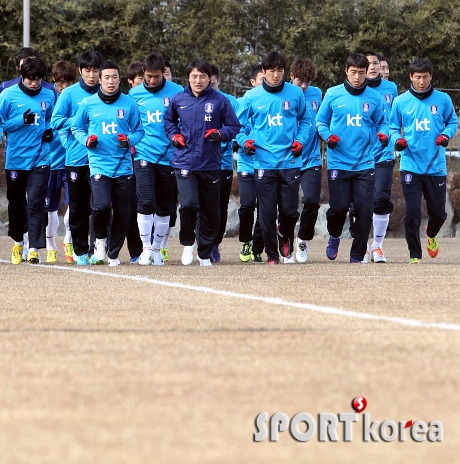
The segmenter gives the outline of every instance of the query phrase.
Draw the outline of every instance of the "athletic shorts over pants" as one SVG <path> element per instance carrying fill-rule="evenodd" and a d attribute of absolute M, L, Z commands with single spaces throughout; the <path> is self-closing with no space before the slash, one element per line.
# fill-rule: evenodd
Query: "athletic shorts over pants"
<path fill-rule="evenodd" d="M 447 214 L 445 210 L 446 196 L 446 176 L 438 176 L 417 174 L 407 171 L 401 171 L 400 174 L 401 183 L 406 205 L 404 219 L 405 236 L 410 254 L 410 258 L 422 259 L 422 249 L 420 239 L 421 213 L 421 202 L 422 194 L 426 201 L 428 217 L 427 235 L 432 238 L 436 236 L 447 218 Z"/>
<path fill-rule="evenodd" d="M 191 171 L 183 169 L 176 169 L 176 177 L 179 194 L 179 200 L 180 228 L 179 239 L 182 246 L 191 246 L 198 242 L 198 256 L 202 259 L 210 259 L 212 248 L 216 242 L 220 223 L 220 192 L 221 170 L 201 171 Z M 198 211 L 200 216 L 199 238 L 196 237 L 195 233 Z"/>
<path fill-rule="evenodd" d="M 351 202 L 353 201 L 355 218 L 354 227 L 354 236 L 350 253 L 350 258 L 360 261 L 362 261 L 367 250 L 367 242 L 371 227 L 374 207 L 374 196 L 375 168 L 358 171 L 334 170 L 328 170 L 329 208 L 326 214 L 327 220 L 327 226 L 330 236 L 337 238 L 341 236 L 343 228 Z"/>
<path fill-rule="evenodd" d="M 299 216 L 298 210 L 299 200 L 300 168 L 291 168 L 293 169 L 273 170 L 264 170 L 258 169 L 254 171 L 254 177 L 259 205 L 259 221 L 261 229 L 266 253 L 269 259 L 279 260 L 277 231 L 276 224 L 278 207 L 279 227 L 279 233 L 284 237 L 291 237 Z"/>

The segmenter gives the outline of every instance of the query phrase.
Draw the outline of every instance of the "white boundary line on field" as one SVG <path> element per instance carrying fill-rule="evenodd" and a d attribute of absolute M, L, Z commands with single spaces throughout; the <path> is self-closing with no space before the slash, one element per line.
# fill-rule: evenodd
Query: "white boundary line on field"
<path fill-rule="evenodd" d="M 43 268 L 50 270 L 62 270 L 114 278 L 131 280 L 136 281 L 173 288 L 184 289 L 223 296 L 248 300 L 264 302 L 264 303 L 279 306 L 285 306 L 308 310 L 325 314 L 342 316 L 360 319 L 390 322 L 406 326 L 425 328 L 434 328 L 443 330 L 460 331 L 460 325 L 447 323 L 433 323 L 412 319 L 370 314 L 330 307 L 284 300 L 280 298 L 265 297 L 261 296 L 244 294 L 223 290 L 219 290 L 208 287 L 196 286 L 174 282 L 163 281 L 144 277 L 97 271 L 90 269 L 81 268 L 66 266 L 37 264 L 33 266 Z M 9 261 L 0 259 L 1 263 L 9 263 Z"/>

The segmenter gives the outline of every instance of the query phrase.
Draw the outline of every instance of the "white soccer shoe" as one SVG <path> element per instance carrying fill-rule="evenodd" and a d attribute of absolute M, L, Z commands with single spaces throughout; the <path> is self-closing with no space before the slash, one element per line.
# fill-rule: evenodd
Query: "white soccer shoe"
<path fill-rule="evenodd" d="M 104 263 L 106 255 L 107 247 L 107 239 L 97 239 L 96 237 L 94 252 L 95 257 L 98 262 L 97 264 L 101 264 Z"/>
<path fill-rule="evenodd" d="M 145 249 L 144 248 L 139 258 L 138 263 L 139 265 L 143 265 L 143 266 L 152 264 L 153 255 L 153 251 L 149 248 Z"/>
<path fill-rule="evenodd" d="M 164 266 L 164 259 L 160 251 L 161 250 L 156 250 L 152 252 L 152 264 L 156 266 Z"/>
<path fill-rule="evenodd" d="M 182 260 L 182 264 L 186 266 L 192 264 L 193 260 L 193 253 L 195 246 L 195 244 L 191 246 L 184 246 L 184 247 L 181 260 Z"/>
<path fill-rule="evenodd" d="M 289 255 L 291 256 L 286 257 L 282 257 L 282 260 L 283 264 L 295 264 L 295 258 L 293 254 Z"/>
<path fill-rule="evenodd" d="M 299 263 L 303 263 L 307 262 L 308 257 L 309 247 L 307 241 L 303 240 L 302 240 L 297 237 L 295 242 L 296 248 L 295 258 Z"/>
<path fill-rule="evenodd" d="M 387 260 L 383 253 L 382 249 L 377 247 L 371 250 L 371 260 L 375 263 L 385 263 L 388 261 Z"/>
<path fill-rule="evenodd" d="M 108 258 L 108 266 L 112 267 L 116 267 L 121 265 L 120 260 L 117 258 L 112 258 L 114 259 Z"/>
<path fill-rule="evenodd" d="M 361 260 L 361 264 L 367 264 L 369 263 L 370 253 L 369 245 L 367 245 L 367 247 L 366 252 L 362 261 Z"/>
<path fill-rule="evenodd" d="M 199 262 L 201 267 L 207 267 L 212 266 L 212 264 L 211 259 L 203 259 L 198 256 L 197 255 L 197 259 Z"/>

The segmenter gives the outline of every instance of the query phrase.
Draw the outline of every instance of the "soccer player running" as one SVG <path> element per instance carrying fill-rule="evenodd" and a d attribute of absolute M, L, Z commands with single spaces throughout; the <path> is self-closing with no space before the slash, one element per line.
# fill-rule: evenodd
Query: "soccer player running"
<path fill-rule="evenodd" d="M 221 257 L 219 248 L 224 236 L 226 228 L 228 213 L 228 207 L 233 179 L 233 145 L 231 141 L 221 143 L 222 152 L 220 190 L 220 224 L 218 234 L 214 245 L 211 251 L 211 260 L 213 263 L 217 263 L 221 261 Z M 211 65 L 212 70 L 211 83 L 213 89 L 228 98 L 236 114 L 238 110 L 239 105 L 236 98 L 233 96 L 225 93 L 220 90 L 219 87 L 221 81 L 219 69 L 215 66 Z"/>
<path fill-rule="evenodd" d="M 211 64 L 199 59 L 189 63 L 186 70 L 189 81 L 184 90 L 174 96 L 166 111 L 164 118 L 165 131 L 174 148 L 172 165 L 176 170 L 176 176 L 180 199 L 180 208 L 181 228 L 179 236 L 180 242 L 184 247 L 182 258 L 183 266 L 192 264 L 196 237 L 195 233 L 197 213 L 200 212 L 200 221 L 198 245 L 198 259 L 201 266 L 211 266 L 211 251 L 219 231 L 220 213 L 221 147 L 221 142 L 230 142 L 236 135 L 241 127 L 230 102 L 226 97 L 213 89 L 210 82 L 212 71 Z"/>
<path fill-rule="evenodd" d="M 309 247 L 308 242 L 313 239 L 315 232 L 315 225 L 317 220 L 319 207 L 322 182 L 322 160 L 319 137 L 314 121 L 322 100 L 322 93 L 319 88 L 311 85 L 317 74 L 317 69 L 314 63 L 309 59 L 297 59 L 292 64 L 290 70 L 291 83 L 296 86 L 300 87 L 304 95 L 307 106 L 307 110 L 311 112 L 312 122 L 307 140 L 302 152 L 302 161 L 300 181 L 303 193 L 302 204 L 303 202 L 303 209 L 300 218 L 300 225 L 296 245 L 295 259 L 301 263 L 307 262 Z"/>
<path fill-rule="evenodd" d="M 173 149 L 169 140 L 165 133 L 163 117 L 174 95 L 184 90 L 181 86 L 165 79 L 164 75 L 165 63 L 163 56 L 153 53 L 146 57 L 143 64 L 144 74 L 144 80 L 142 84 L 131 89 L 129 94 L 137 103 L 145 132 L 145 136 L 136 147 L 134 158 L 134 168 L 136 177 L 138 202 L 137 213 L 137 219 L 140 237 L 144 248 L 139 259 L 139 265 L 164 265 L 164 258 L 160 251 L 163 240 L 168 231 L 171 213 L 173 209 L 174 192 L 176 185 L 175 170 L 171 165 Z M 154 226 L 153 244 L 151 240 L 152 233 L 152 226 Z"/>
<path fill-rule="evenodd" d="M 393 172 L 395 164 L 395 158 L 392 146 L 383 147 L 378 139 L 374 138 L 375 183 L 374 188 L 373 236 L 373 241 L 369 252 L 372 263 L 384 263 L 387 261 L 383 251 L 383 243 L 389 223 L 390 215 L 393 210 L 393 204 L 391 200 L 391 191 L 393 179 Z M 367 73 L 367 86 L 378 92 L 383 98 L 385 102 L 385 110 L 387 121 L 389 118 L 392 104 L 394 99 L 397 95 L 397 89 L 396 84 L 382 78 L 380 72 L 380 63 L 376 53 L 372 52 L 365 53 L 369 62 L 369 67 Z M 366 263 L 369 257 L 366 252 L 363 262 Z M 350 221 L 352 220 L 351 213 L 350 215 Z"/>
<path fill-rule="evenodd" d="M 40 58 L 26 58 L 21 67 L 21 79 L 18 84 L 9 87 L 0 94 L 0 120 L 3 130 L 8 135 L 8 146 L 5 166 L 9 220 L 8 234 L 14 241 L 11 256 L 11 262 L 16 265 L 21 263 L 24 244 L 24 235 L 28 227 L 29 237 L 28 264 L 39 264 L 39 249 L 46 246 L 45 231 L 47 223 L 47 215 L 45 199 L 49 174 L 49 143 L 53 137 L 53 133 L 49 126 L 54 103 L 54 93 L 42 87 L 42 81 L 47 71 L 45 63 Z"/>
<path fill-rule="evenodd" d="M 53 263 L 57 262 L 57 253 L 56 236 L 59 225 L 58 211 L 61 201 L 61 191 L 64 190 L 63 204 L 68 205 L 69 201 L 68 184 L 65 172 L 65 160 L 66 152 L 65 148 L 66 138 L 66 132 L 61 132 L 63 138 L 62 142 L 57 132 L 49 144 L 50 148 L 50 172 L 46 197 L 46 202 L 48 214 L 48 224 L 46 229 L 47 263 Z M 52 69 L 52 75 L 55 82 L 55 87 L 58 97 L 64 89 L 72 85 L 75 81 L 77 72 L 74 64 L 67 61 L 60 61 L 53 64 Z M 64 222 L 66 231 L 63 243 L 65 261 L 69 262 L 74 262 L 73 255 L 74 253 L 71 232 L 69 226 L 69 209 L 67 208 L 64 218 Z"/>
<path fill-rule="evenodd" d="M 103 61 L 102 56 L 99 52 L 83 52 L 78 59 L 78 69 L 81 75 L 79 81 L 63 91 L 55 107 L 51 121 L 51 127 L 56 131 L 62 131 L 66 133 L 66 149 L 65 170 L 69 188 L 69 223 L 72 235 L 74 250 L 77 257 L 76 265 L 89 265 L 88 255 L 89 247 L 88 239 L 89 227 L 88 219 L 91 214 L 90 200 L 91 196 L 91 191 L 89 179 L 88 150 L 77 141 L 71 131 L 73 120 L 83 99 L 97 93 L 99 89 L 99 68 Z"/>
<path fill-rule="evenodd" d="M 281 54 L 272 50 L 263 58 L 262 63 L 265 79 L 262 85 L 248 91 L 241 100 L 238 116 L 243 126 L 237 137 L 238 144 L 244 148 L 247 155 L 254 155 L 255 182 L 259 204 L 259 219 L 269 265 L 279 264 L 278 247 L 282 257 L 289 257 L 291 252 L 291 237 L 298 218 L 298 197 L 302 149 L 308 137 L 311 122 L 302 91 L 297 87 L 283 81 L 286 65 L 286 58 Z M 278 233 L 276 228 L 277 206 L 280 219 Z"/>
<path fill-rule="evenodd" d="M 426 202 L 428 215 L 428 224 L 425 230 L 427 235 L 427 251 L 430 257 L 435 258 L 439 250 L 437 235 L 447 216 L 445 211 L 446 191 L 446 162 L 445 149 L 450 139 L 454 136 L 458 126 L 458 120 L 450 97 L 445 93 L 434 89 L 431 83 L 433 75 L 433 66 L 427 59 L 416 59 L 409 67 L 411 88 L 394 100 L 389 124 L 391 141 L 397 151 L 401 151 L 400 172 L 401 183 L 406 205 L 404 220 L 405 234 L 410 256 L 410 264 L 418 264 L 422 256 L 420 237 L 421 213 L 421 198 L 423 193 Z"/>
<path fill-rule="evenodd" d="M 108 266 L 120 266 L 118 256 L 123 244 L 128 229 L 131 185 L 133 170 L 131 156 L 131 147 L 136 145 L 144 135 L 137 104 L 132 98 L 122 93 L 120 87 L 120 70 L 118 65 L 111 60 L 103 62 L 99 70 L 99 81 L 101 86 L 97 93 L 83 100 L 73 120 L 71 130 L 76 140 L 87 149 L 93 198 L 94 227 L 96 236 L 95 251 L 90 260 L 91 264 L 104 264 L 107 250 L 107 231 L 109 226 L 111 210 L 113 210 L 108 257 Z"/>
<path fill-rule="evenodd" d="M 327 257 L 331 260 L 336 259 L 340 242 L 340 238 L 352 198 L 356 215 L 353 241 L 350 253 L 350 263 L 359 263 L 363 260 L 367 247 L 367 240 L 372 222 L 374 182 L 375 177 L 373 149 L 373 140 L 378 137 L 382 146 L 388 146 L 388 125 L 385 117 L 383 100 L 380 94 L 367 86 L 366 77 L 369 61 L 365 55 L 354 53 L 348 57 L 345 66 L 346 79 L 344 83 L 329 89 L 317 114 L 316 123 L 320 136 L 328 143 L 327 157 L 329 200 L 330 207 L 327 213 L 327 226 L 330 236 L 326 251 Z"/>
<path fill-rule="evenodd" d="M 254 156 L 246 154 L 243 148 L 235 142 L 235 147 L 238 151 L 237 172 L 238 187 L 240 196 L 240 207 L 238 211 L 240 224 L 239 231 L 239 241 L 243 243 L 239 257 L 242 262 L 247 262 L 251 260 L 256 263 L 263 263 L 262 253 L 264 248 L 262 233 L 260 228 L 257 196 L 254 178 Z M 250 78 L 250 83 L 254 88 L 262 84 L 265 76 L 260 63 L 251 69 Z M 257 215 L 255 225 L 254 222 L 254 213 L 257 208 Z M 240 103 L 243 97 L 237 100 Z"/>

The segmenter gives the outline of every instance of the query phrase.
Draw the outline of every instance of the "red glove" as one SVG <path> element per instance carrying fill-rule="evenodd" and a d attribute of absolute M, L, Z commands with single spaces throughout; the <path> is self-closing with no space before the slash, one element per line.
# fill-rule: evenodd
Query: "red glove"
<path fill-rule="evenodd" d="M 388 138 L 385 134 L 381 133 L 377 133 L 377 136 L 383 148 L 385 148 L 388 146 L 389 142 Z"/>
<path fill-rule="evenodd" d="M 441 135 L 437 137 L 436 142 L 435 142 L 437 146 L 442 145 L 440 146 L 447 147 L 449 142 L 449 137 L 443 134 L 441 134 Z"/>
<path fill-rule="evenodd" d="M 340 138 L 336 135 L 331 135 L 327 140 L 327 144 L 328 148 L 332 149 L 335 148 L 337 144 L 340 140 Z"/>
<path fill-rule="evenodd" d="M 98 138 L 97 136 L 93 134 L 88 137 L 86 143 L 87 148 L 93 149 L 96 148 L 96 147 L 98 143 Z"/>
<path fill-rule="evenodd" d="M 185 147 L 186 143 L 185 139 L 182 134 L 176 134 L 172 137 L 171 142 L 171 143 L 174 147 L 179 148 Z"/>
<path fill-rule="evenodd" d="M 252 144 L 254 144 L 255 140 L 247 140 L 244 144 L 244 148 L 243 146 L 244 151 L 247 155 L 252 156 L 254 155 L 256 150 L 256 146 Z"/>
<path fill-rule="evenodd" d="M 296 141 L 294 141 L 294 142 L 291 146 L 292 150 L 292 154 L 294 158 L 296 158 L 300 156 L 302 154 L 303 146 L 300 142 Z"/>
<path fill-rule="evenodd" d="M 222 137 L 220 133 L 217 129 L 210 129 L 205 132 L 204 138 L 209 138 L 210 141 L 214 142 L 221 141 Z"/>
<path fill-rule="evenodd" d="M 122 134 L 118 134 L 117 139 L 118 137 L 118 142 L 119 142 L 117 146 L 120 148 L 124 149 L 129 148 L 130 143 L 128 138 L 126 135 Z"/>
<path fill-rule="evenodd" d="M 404 138 L 401 138 L 397 139 L 394 147 L 396 151 L 403 151 L 408 146 L 407 142 Z"/>

